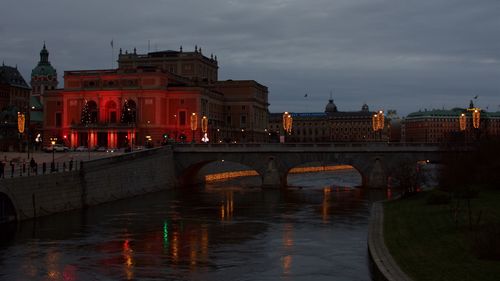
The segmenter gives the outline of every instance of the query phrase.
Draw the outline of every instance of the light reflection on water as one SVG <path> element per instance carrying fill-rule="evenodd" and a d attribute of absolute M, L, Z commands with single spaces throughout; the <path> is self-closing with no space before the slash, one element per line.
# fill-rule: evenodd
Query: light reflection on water
<path fill-rule="evenodd" d="M 354 171 L 337 171 L 314 174 L 291 175 L 288 180 L 293 187 L 285 191 L 245 187 L 238 185 L 219 184 L 195 188 L 186 188 L 157 193 L 91 208 L 84 212 L 73 212 L 21 223 L 12 230 L 1 229 L 6 237 L 0 245 L 0 280 L 279 280 L 371 280 L 367 260 L 366 237 L 370 201 L 384 197 L 385 191 L 374 193 L 352 187 L 360 184 L 359 175 Z"/>

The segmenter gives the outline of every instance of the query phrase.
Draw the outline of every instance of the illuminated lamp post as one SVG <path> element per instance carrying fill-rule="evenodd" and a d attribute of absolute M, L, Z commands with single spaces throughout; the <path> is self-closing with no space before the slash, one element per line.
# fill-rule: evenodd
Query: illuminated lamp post
<path fill-rule="evenodd" d="M 57 139 L 57 138 L 54 137 L 54 138 L 49 139 L 51 140 L 52 148 L 52 157 L 53 155 L 52 159 L 51 170 L 52 172 L 55 171 L 55 147 L 54 147 L 56 143 Z"/>
<path fill-rule="evenodd" d="M 293 119 L 291 116 L 291 114 L 287 112 L 284 112 L 282 119 L 285 138 L 287 133 L 290 135 L 291 135 Z"/>
<path fill-rule="evenodd" d="M 460 128 L 461 131 L 465 131 L 466 129 L 466 115 L 463 113 L 462 113 L 459 118 L 459 122 Z"/>
<path fill-rule="evenodd" d="M 287 119 L 287 132 L 290 136 L 291 135 L 292 129 L 293 119 L 291 115 L 292 114 L 288 114 Z"/>
<path fill-rule="evenodd" d="M 178 132 L 178 125 L 177 114 L 174 114 L 173 117 L 174 117 L 175 125 L 175 142 L 177 142 Z"/>
<path fill-rule="evenodd" d="M 25 130 L 25 115 L 22 113 L 18 112 L 18 130 L 20 134 L 20 138 L 21 146 L 22 148 L 22 144 L 23 134 Z M 29 157 L 29 149 L 28 151 L 28 159 Z"/>
<path fill-rule="evenodd" d="M 381 109 L 378 114 L 378 129 L 381 130 L 383 129 L 385 124 L 384 125 L 385 121 L 384 113 Z"/>
<path fill-rule="evenodd" d="M 473 111 L 472 115 L 473 121 L 473 127 L 477 129 L 480 127 L 480 112 L 479 108 L 474 108 Z"/>
<path fill-rule="evenodd" d="M 373 131 L 378 131 L 378 114 L 374 114 L 372 117 L 372 127 Z"/>
<path fill-rule="evenodd" d="M 374 132 L 384 129 L 385 121 L 384 113 L 381 109 L 380 111 L 372 116 L 372 127 Z"/>
<path fill-rule="evenodd" d="M 203 116 L 201 120 L 201 127 L 203 134 L 202 141 L 205 143 L 207 143 L 209 140 L 207 133 L 208 127 L 208 118 L 205 116 Z"/>
<path fill-rule="evenodd" d="M 197 117 L 196 113 L 193 112 L 190 119 L 190 127 L 192 131 L 192 143 L 195 143 L 195 132 L 197 129 Z"/>

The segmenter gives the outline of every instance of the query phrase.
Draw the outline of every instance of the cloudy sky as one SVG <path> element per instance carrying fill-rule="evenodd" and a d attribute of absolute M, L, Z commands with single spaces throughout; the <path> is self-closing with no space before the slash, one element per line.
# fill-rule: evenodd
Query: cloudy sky
<path fill-rule="evenodd" d="M 185 51 L 194 50 L 195 45 L 201 46 L 205 55 L 215 54 L 219 58 L 219 79 L 253 79 L 269 87 L 270 112 L 294 111 L 323 111 L 331 92 L 339 110 L 359 110 L 364 101 L 373 109 L 397 109 L 400 115 L 426 109 L 466 106 L 471 98 L 478 95 L 477 105 L 490 111 L 500 110 L 500 0 L 442 0 L 422 1 L 380 0 L 148 0 L 141 1 L 122 0 L 3 0 L 0 12 L 0 59 L 9 65 L 17 65 L 27 81 L 38 58 L 44 39 L 50 52 L 50 60 L 61 75 L 64 70 L 110 68 L 120 48 L 132 50 L 135 46 L 140 53 L 147 52 L 149 39 L 151 51 L 172 49 L 177 51 L 182 44 Z M 115 49 L 113 60 L 110 43 L 112 39 Z"/>

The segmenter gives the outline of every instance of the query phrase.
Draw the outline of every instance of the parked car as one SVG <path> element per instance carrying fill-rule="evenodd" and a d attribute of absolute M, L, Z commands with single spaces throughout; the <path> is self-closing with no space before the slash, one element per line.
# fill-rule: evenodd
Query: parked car
<path fill-rule="evenodd" d="M 52 149 L 56 152 L 65 152 L 69 151 L 69 147 L 65 146 L 61 144 L 55 144 Z"/>
<path fill-rule="evenodd" d="M 66 152 L 70 150 L 69 147 L 65 146 L 61 144 L 54 144 L 56 145 L 52 145 L 44 147 L 43 150 L 46 152 L 53 152 L 51 151 L 58 152 Z"/>
<path fill-rule="evenodd" d="M 98 147 L 95 149 L 95 151 L 100 152 L 106 152 L 107 150 L 107 148 L 102 146 Z"/>
<path fill-rule="evenodd" d="M 42 150 L 46 152 L 52 152 L 53 148 L 52 145 L 48 146 L 43 147 L 43 149 Z"/>
<path fill-rule="evenodd" d="M 84 152 L 88 151 L 88 148 L 85 146 L 80 146 L 76 148 L 75 151 L 78 152 Z"/>

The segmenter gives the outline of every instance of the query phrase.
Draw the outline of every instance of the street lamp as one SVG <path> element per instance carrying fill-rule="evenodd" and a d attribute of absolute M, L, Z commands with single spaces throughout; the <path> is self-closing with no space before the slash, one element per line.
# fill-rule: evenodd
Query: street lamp
<path fill-rule="evenodd" d="M 287 135 L 285 134 L 291 135 L 293 118 L 292 118 L 290 113 L 286 112 L 285 111 L 282 117 L 283 126 L 284 132 L 285 137 Z"/>
<path fill-rule="evenodd" d="M 208 127 L 208 118 L 205 116 L 203 116 L 201 122 L 201 127 L 203 134 L 202 140 L 205 144 L 206 143 L 209 141 L 207 133 Z"/>
<path fill-rule="evenodd" d="M 293 118 L 292 118 L 291 114 L 288 114 L 287 119 L 287 131 L 289 135 L 291 135 L 292 129 Z"/>
<path fill-rule="evenodd" d="M 383 129 L 385 124 L 384 124 L 385 122 L 384 113 L 381 109 L 378 114 L 378 126 L 379 130 L 382 130 Z"/>
<path fill-rule="evenodd" d="M 174 114 L 173 117 L 174 117 L 175 125 L 175 142 L 177 142 L 178 132 L 178 127 L 177 114 Z"/>
<path fill-rule="evenodd" d="M 480 127 L 480 109 L 478 108 L 474 108 L 473 111 L 472 115 L 473 117 L 473 127 L 477 129 Z"/>
<path fill-rule="evenodd" d="M 195 143 L 195 132 L 197 129 L 197 117 L 196 113 L 193 112 L 191 116 L 190 125 L 192 132 L 192 143 Z"/>
<path fill-rule="evenodd" d="M 18 123 L 18 131 L 20 135 L 20 151 L 23 146 L 22 144 L 23 140 L 23 134 L 25 130 L 25 117 L 24 113 L 19 112 L 17 113 L 18 117 L 17 119 Z M 29 154 L 28 157 L 29 159 Z"/>
<path fill-rule="evenodd" d="M 375 131 L 382 130 L 384 127 L 385 118 L 384 117 L 384 113 L 381 109 L 380 111 L 373 115 L 372 118 L 372 125 L 373 131 Z"/>
<path fill-rule="evenodd" d="M 465 113 L 461 113 L 460 117 L 459 118 L 460 129 L 461 131 L 465 131 L 466 129 L 466 117 Z"/>
<path fill-rule="evenodd" d="M 52 159 L 51 170 L 52 172 L 55 171 L 55 147 L 54 147 L 56 143 L 57 139 L 57 138 L 54 137 L 54 138 L 49 139 L 51 140 L 52 148 L 52 157 L 53 155 Z"/>

